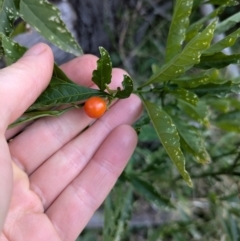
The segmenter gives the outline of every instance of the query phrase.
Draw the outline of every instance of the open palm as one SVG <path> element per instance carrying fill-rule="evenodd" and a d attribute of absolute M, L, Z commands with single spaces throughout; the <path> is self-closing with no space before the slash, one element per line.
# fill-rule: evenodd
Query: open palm
<path fill-rule="evenodd" d="M 141 112 L 141 102 L 134 94 L 129 99 L 117 101 L 101 118 L 94 122 L 86 115 L 82 109 L 74 109 L 59 117 L 45 118 L 39 120 L 26 127 L 20 127 L 6 131 L 8 125 L 21 115 L 35 100 L 48 84 L 51 76 L 53 64 L 53 57 L 49 48 L 42 43 L 33 48 L 19 61 L 13 65 L 0 71 L 0 159 L 0 231 L 0 241 L 56 240 L 75 240 L 79 234 L 84 228 L 95 211 L 103 201 L 113 186 L 125 166 L 135 147 L 137 140 L 135 132 L 130 126 L 139 116 Z M 96 56 L 86 55 L 75 59 L 63 65 L 62 68 L 70 79 L 82 85 L 91 86 L 91 73 L 96 67 Z M 114 69 L 111 87 L 115 88 L 120 85 L 124 72 L 119 69 Z M 91 124 L 90 128 L 85 128 Z"/>

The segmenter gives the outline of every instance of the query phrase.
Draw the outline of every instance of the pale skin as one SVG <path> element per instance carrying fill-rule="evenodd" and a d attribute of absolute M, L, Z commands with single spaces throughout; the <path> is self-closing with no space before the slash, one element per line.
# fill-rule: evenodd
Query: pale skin
<path fill-rule="evenodd" d="M 72 110 L 59 117 L 43 118 L 27 126 L 22 126 L 7 130 L 8 125 L 18 118 L 37 98 L 49 83 L 53 66 L 53 54 L 46 44 L 38 44 L 32 48 L 16 63 L 0 71 L 0 205 L 0 241 L 38 241 L 61 240 L 74 241 L 85 227 L 96 210 L 104 200 L 114 185 L 127 163 L 133 152 L 137 142 L 137 136 L 131 124 L 135 122 L 141 114 L 142 108 L 141 102 L 137 96 L 133 95 L 127 99 L 117 101 L 111 108 L 86 131 L 82 132 L 92 121 L 84 112 L 82 108 Z M 76 83 L 90 87 L 94 87 L 91 78 L 92 71 L 96 68 L 97 57 L 90 55 L 83 55 L 61 66 L 62 70 Z M 114 69 L 111 87 L 113 89 L 121 85 L 122 77 L 125 72 L 120 69 Z"/>

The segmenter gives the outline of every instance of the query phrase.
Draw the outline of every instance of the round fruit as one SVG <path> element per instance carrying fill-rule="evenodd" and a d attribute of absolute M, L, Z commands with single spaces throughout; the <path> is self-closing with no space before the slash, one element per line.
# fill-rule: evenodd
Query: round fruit
<path fill-rule="evenodd" d="M 105 112 L 107 109 L 107 105 L 105 100 L 100 97 L 96 96 L 88 99 L 85 103 L 84 108 L 85 112 L 89 117 L 94 118 L 98 118 L 102 116 Z"/>

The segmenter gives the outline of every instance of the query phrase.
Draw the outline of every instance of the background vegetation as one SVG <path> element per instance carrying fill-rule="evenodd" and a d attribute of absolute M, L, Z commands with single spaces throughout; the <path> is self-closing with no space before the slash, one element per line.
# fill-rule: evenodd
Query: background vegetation
<path fill-rule="evenodd" d="M 239 164 L 240 154 L 239 144 L 240 144 L 238 108 L 234 103 L 238 103 L 238 95 L 227 95 L 225 99 L 214 96 L 208 97 L 208 112 L 206 124 L 199 126 L 206 141 L 204 144 L 210 156 L 211 162 L 205 165 L 199 163 L 190 155 L 186 154 L 186 167 L 193 181 L 193 188 L 188 187 L 182 179 L 163 148 L 153 128 L 148 124 L 140 130 L 138 146 L 127 168 L 116 186 L 104 204 L 105 212 L 104 229 L 86 230 L 79 240 L 95 240 L 178 241 L 235 241 L 240 240 L 239 178 L 240 172 Z M 166 41 L 172 14 L 172 1 L 138 1 L 135 8 L 129 8 L 122 13 L 120 17 L 122 22 L 121 31 L 108 32 L 112 38 L 114 49 L 110 52 L 114 66 L 122 66 L 131 74 L 135 82 L 140 85 L 151 75 L 152 67 L 155 63 L 164 63 Z M 239 6 L 228 7 L 219 17 L 222 21 L 239 12 Z M 207 15 L 205 8 L 197 8 L 190 21 L 194 22 Z M 230 67 L 221 69 L 222 74 L 227 78 L 238 73 L 238 67 L 232 71 Z M 239 52 L 239 42 L 238 40 L 230 51 Z M 230 33 L 238 29 L 239 25 L 237 24 L 232 28 L 225 33 Z M 216 127 L 216 122 L 222 118 L 221 129 Z M 192 131 L 189 125 L 182 129 L 186 132 Z M 149 93 L 149 97 L 155 103 L 157 100 Z M 232 122 L 236 123 L 235 129 Z M 200 139 L 198 145 L 202 145 Z M 213 5 L 215 10 L 218 6 Z"/>

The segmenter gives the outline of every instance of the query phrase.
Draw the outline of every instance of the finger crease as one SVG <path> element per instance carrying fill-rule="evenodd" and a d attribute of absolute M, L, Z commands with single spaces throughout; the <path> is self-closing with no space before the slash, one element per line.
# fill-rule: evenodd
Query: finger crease
<path fill-rule="evenodd" d="M 73 192 L 78 200 L 82 203 L 84 207 L 86 207 L 91 211 L 95 211 L 98 207 L 98 201 L 94 195 L 85 188 L 76 184 L 74 181 L 71 186 L 74 190 Z"/>
<path fill-rule="evenodd" d="M 102 159 L 93 158 L 92 161 L 94 164 L 98 165 L 101 169 L 102 170 L 107 173 L 106 176 L 112 175 L 115 179 L 116 178 L 120 175 L 120 172 L 118 170 L 118 166 L 116 166 L 116 164 L 111 161 L 107 160 L 109 159 L 100 158 Z"/>

